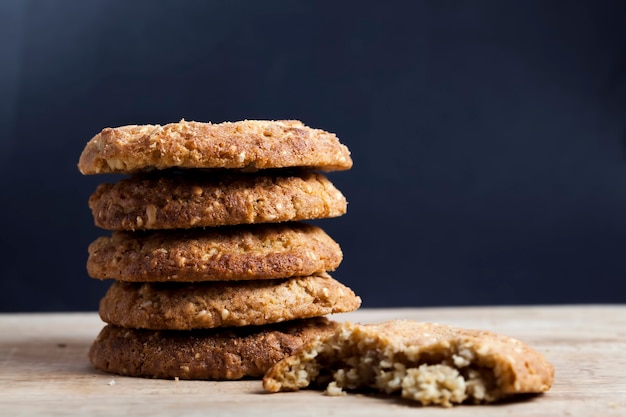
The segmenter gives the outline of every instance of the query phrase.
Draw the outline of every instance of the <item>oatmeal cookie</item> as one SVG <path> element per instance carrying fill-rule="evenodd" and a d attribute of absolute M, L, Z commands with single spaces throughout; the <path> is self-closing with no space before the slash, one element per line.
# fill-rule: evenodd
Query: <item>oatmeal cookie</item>
<path fill-rule="evenodd" d="M 395 393 L 410 400 L 418 401 L 424 405 L 437 404 L 448 407 L 463 402 L 490 403 L 511 395 L 521 393 L 540 393 L 548 390 L 553 383 L 554 368 L 542 355 L 518 340 L 487 331 L 454 328 L 446 325 L 408 321 L 392 321 L 374 325 L 342 324 L 334 333 L 310 342 L 293 355 L 279 362 L 268 371 L 263 380 L 265 389 L 272 392 L 297 390 L 311 385 L 326 386 L 329 394 L 339 394 L 345 389 L 373 388 L 388 394 Z"/>
<path fill-rule="evenodd" d="M 103 321 L 124 327 L 160 330 L 188 330 L 206 328 L 261 325 L 299 319 L 324 316 L 328 314 L 347 312 L 357 310 L 362 300 L 349 288 L 325 274 L 325 275 L 275 280 L 228 282 L 186 283 L 131 283 L 118 281 L 114 282 L 100 303 L 99 313 Z"/>
<path fill-rule="evenodd" d="M 88 248 L 87 272 L 93 278 L 141 282 L 184 282 L 270 279 L 312 275 L 316 273 L 336 270 L 342 259 L 342 253 L 339 245 L 321 229 L 313 225 L 302 223 L 282 223 L 224 227 L 216 228 L 137 232 L 118 231 L 109 236 L 98 237 Z"/>
<path fill-rule="evenodd" d="M 346 199 L 325 176 L 319 173 L 301 171 L 266 175 L 225 172 L 209 172 L 191 171 L 136 175 L 113 184 L 100 184 L 88 201 L 97 226 L 108 230 L 143 230 L 184 228 L 292 221 L 336 217 L 343 215 L 347 208 Z"/>
<path fill-rule="evenodd" d="M 292 353 L 303 344 L 319 336 L 332 332 L 337 324 L 324 318 L 316 318 L 257 327 L 252 326 L 230 329 L 183 331 L 160 331 L 131 329 L 110 325 L 105 326 L 95 340 L 89 351 L 89 358 L 93 366 L 99 370 L 126 376 L 172 379 L 176 378 L 189 379 L 235 380 L 245 377 L 260 377 L 275 363 Z"/>
<path fill-rule="evenodd" d="M 308 127 L 299 121 L 277 121 L 249 120 L 216 124 L 181 120 L 177 123 L 162 125 L 133 125 L 114 128 L 105 128 L 88 142 L 79 159 L 78 168 L 82 174 L 129 173 L 154 169 L 181 168 L 223 168 L 252 170 L 272 168 L 307 167 L 328 171 L 349 169 L 352 165 L 349 149 L 340 143 L 335 134 Z"/>

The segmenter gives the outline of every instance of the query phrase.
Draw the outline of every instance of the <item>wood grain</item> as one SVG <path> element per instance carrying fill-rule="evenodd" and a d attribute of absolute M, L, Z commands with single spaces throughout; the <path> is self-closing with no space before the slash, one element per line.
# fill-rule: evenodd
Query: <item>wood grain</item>
<path fill-rule="evenodd" d="M 521 339 L 544 354 L 556 367 L 555 385 L 547 394 L 492 406 L 461 406 L 451 409 L 425 408 L 393 398 L 379 396 L 349 395 L 341 397 L 327 397 L 316 391 L 304 391 L 293 393 L 265 394 L 258 380 L 228 382 L 155 380 L 119 377 L 94 371 L 87 360 L 87 349 L 103 325 L 95 313 L 65 314 L 0 314 L 0 416 L 33 415 L 128 415 L 139 416 L 194 415 L 231 416 L 253 415 L 296 416 L 392 416 L 425 415 L 468 416 L 477 413 L 484 416 L 514 415 L 519 416 L 626 416 L 626 306 L 555 306 L 549 307 L 505 307 L 364 310 L 336 316 L 337 321 L 376 322 L 397 318 L 439 322 L 471 328 L 488 329 Z"/>

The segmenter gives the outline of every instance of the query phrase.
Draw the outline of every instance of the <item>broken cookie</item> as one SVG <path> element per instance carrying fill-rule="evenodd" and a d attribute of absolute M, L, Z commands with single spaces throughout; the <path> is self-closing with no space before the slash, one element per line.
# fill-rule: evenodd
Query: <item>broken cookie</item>
<path fill-rule="evenodd" d="M 396 320 L 374 325 L 344 323 L 331 334 L 309 342 L 292 355 L 280 361 L 264 374 L 263 387 L 270 392 L 293 391 L 310 386 L 325 387 L 328 395 L 340 395 L 345 390 L 375 389 L 387 394 L 399 394 L 404 398 L 417 401 L 424 405 L 437 404 L 447 407 L 462 403 L 491 403 L 514 394 L 545 392 L 552 386 L 555 369 L 542 355 L 518 340 L 487 331 L 461 329 L 445 325 Z"/>

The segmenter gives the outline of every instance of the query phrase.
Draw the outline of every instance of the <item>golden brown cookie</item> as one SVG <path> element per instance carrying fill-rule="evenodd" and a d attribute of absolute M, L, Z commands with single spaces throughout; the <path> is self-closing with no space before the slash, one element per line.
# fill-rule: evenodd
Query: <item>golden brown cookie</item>
<path fill-rule="evenodd" d="M 348 149 L 340 143 L 335 134 L 308 127 L 298 121 L 277 121 L 249 120 L 216 124 L 183 121 L 165 125 L 133 125 L 114 128 L 105 128 L 88 142 L 79 159 L 78 168 L 82 174 L 129 173 L 152 169 L 183 168 L 222 168 L 253 169 L 296 167 L 310 167 L 326 171 L 350 169 L 352 162 Z"/>
<path fill-rule="evenodd" d="M 173 281 L 182 282 L 270 279 L 312 275 L 316 273 L 335 270 L 343 259 L 340 246 L 319 227 L 302 223 L 281 223 L 223 227 L 217 228 L 138 232 L 115 231 L 110 237 L 100 237 L 89 246 L 87 269 L 91 277 L 102 279 L 114 279 L 123 281 L 150 282 Z"/>
<path fill-rule="evenodd" d="M 186 330 L 206 328 L 261 325 L 299 319 L 323 316 L 329 314 L 353 311 L 360 307 L 361 301 L 352 290 L 325 274 L 322 276 L 314 276 L 275 280 L 232 282 L 184 283 L 133 283 L 117 281 L 113 283 L 100 303 L 100 316 L 104 322 L 124 327 L 160 330 Z"/>
<path fill-rule="evenodd" d="M 231 329 L 182 331 L 159 331 L 130 329 L 109 325 L 105 326 L 94 342 L 89 352 L 89 358 L 94 367 L 102 371 L 128 376 L 156 378 L 204 379 L 231 380 L 246 377 L 260 377 L 276 362 L 292 353 L 303 344 L 318 336 L 331 333 L 337 324 L 324 318 L 317 318 L 258 327 L 243 327 Z"/>
<path fill-rule="evenodd" d="M 260 223 L 272 223 L 342 216 L 346 211 L 347 203 L 345 198 L 323 174 L 308 172 L 277 173 L 267 175 L 192 170 L 181 172 L 177 171 L 169 173 L 137 175 L 114 184 L 101 184 L 89 199 L 89 205 L 92 210 L 96 226 L 112 230 L 137 230 L 185 228 Z"/>
<path fill-rule="evenodd" d="M 487 403 L 518 393 L 540 393 L 548 390 L 553 383 L 554 368 L 543 356 L 518 340 L 486 331 L 460 329 L 444 325 L 409 321 L 392 321 L 374 325 L 343 324 L 332 334 L 310 342 L 293 355 L 283 360 L 270 369 L 263 379 L 264 388 L 272 392 L 297 390 L 311 385 L 328 386 L 327 392 L 332 395 L 341 394 L 343 389 L 373 388 L 388 394 L 396 393 L 407 399 L 418 401 L 424 405 L 435 404 L 446 406 L 464 402 Z"/>

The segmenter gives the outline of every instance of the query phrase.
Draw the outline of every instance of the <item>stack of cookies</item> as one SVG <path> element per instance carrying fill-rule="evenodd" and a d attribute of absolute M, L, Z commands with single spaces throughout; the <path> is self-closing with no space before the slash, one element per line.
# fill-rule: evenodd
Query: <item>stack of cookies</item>
<path fill-rule="evenodd" d="M 271 366 L 313 338 L 331 333 L 338 325 L 323 316 L 356 310 L 362 300 L 327 273 L 336 269 L 342 260 L 341 248 L 320 228 L 301 221 L 342 216 L 346 211 L 346 199 L 321 172 L 348 169 L 353 165 L 347 148 L 331 133 L 308 127 L 297 121 L 246 121 L 218 124 L 181 121 L 173 124 L 106 128 L 87 144 L 77 165 L 82 174 L 122 173 L 130 175 L 114 184 L 101 184 L 89 200 L 96 226 L 114 231 L 90 244 L 87 271 L 94 278 L 115 280 L 100 303 L 100 316 L 107 324 L 93 343 L 89 356 L 94 368 L 127 376 L 192 379 L 233 379 L 262 376 Z"/>

